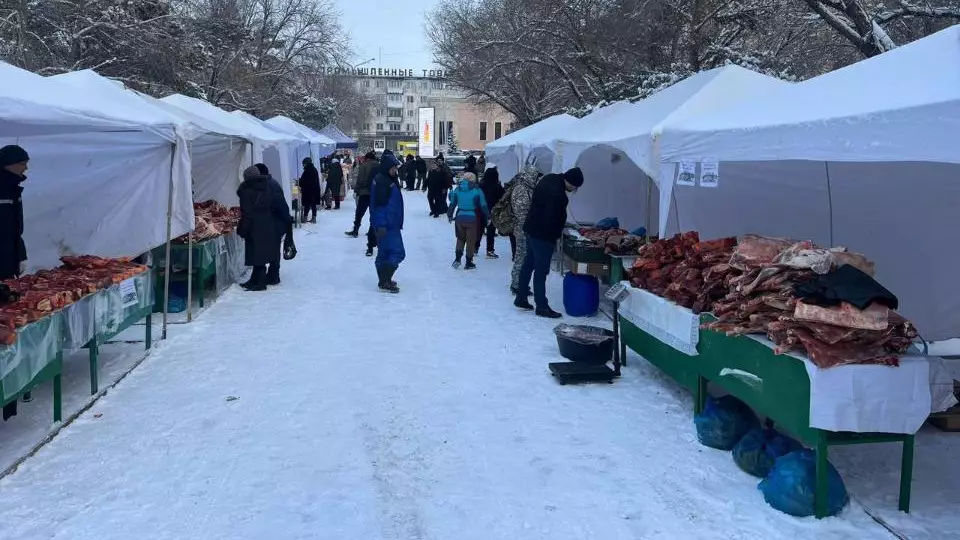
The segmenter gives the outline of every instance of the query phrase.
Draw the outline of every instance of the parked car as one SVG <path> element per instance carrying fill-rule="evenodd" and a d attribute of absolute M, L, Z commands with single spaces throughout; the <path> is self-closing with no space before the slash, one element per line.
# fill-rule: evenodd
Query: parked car
<path fill-rule="evenodd" d="M 465 168 L 465 162 L 467 155 L 453 155 L 445 156 L 445 161 L 446 165 L 450 168 L 454 175 L 457 175 L 463 172 Z"/>

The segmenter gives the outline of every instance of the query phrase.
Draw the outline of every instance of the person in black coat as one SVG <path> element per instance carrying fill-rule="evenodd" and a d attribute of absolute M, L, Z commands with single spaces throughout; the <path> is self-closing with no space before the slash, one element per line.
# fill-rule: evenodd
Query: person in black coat
<path fill-rule="evenodd" d="M 435 160 L 429 164 L 429 170 L 425 182 L 425 187 L 427 191 L 427 197 L 430 209 L 430 213 L 431 217 L 438 218 L 447 211 L 444 207 L 445 201 L 445 191 L 450 188 L 450 183 L 446 174 L 441 167 L 440 160 Z"/>
<path fill-rule="evenodd" d="M 480 183 L 480 188 L 483 193 L 488 207 L 492 214 L 492 210 L 501 199 L 505 192 L 505 188 L 501 185 L 498 170 L 494 167 L 487 169 Z M 486 238 L 487 258 L 494 259 L 499 258 L 495 251 L 496 227 L 491 220 L 488 220 L 486 227 L 480 230 L 476 241 L 475 252 L 479 253 L 482 238 L 485 232 Z"/>
<path fill-rule="evenodd" d="M 303 222 L 316 223 L 318 207 L 322 199 L 321 186 L 319 172 L 313 163 L 311 157 L 303 158 L 303 172 L 300 178 L 299 183 L 301 199 L 301 203 L 303 208 Z M 312 210 L 312 217 L 307 217 L 311 215 Z"/>
<path fill-rule="evenodd" d="M 23 240 L 24 224 L 21 183 L 26 180 L 25 173 L 28 169 L 29 155 L 23 148 L 14 144 L 0 148 L 0 280 L 15 278 L 24 273 L 27 259 L 25 244 Z M 2 407 L 2 416 L 5 421 L 17 414 L 17 400 L 15 399 Z"/>
<path fill-rule="evenodd" d="M 477 174 L 477 159 L 470 153 L 465 160 L 465 166 L 464 173 L 470 173 Z"/>
<path fill-rule="evenodd" d="M 542 177 L 534 189 L 530 208 L 524 222 L 523 231 L 526 237 L 526 254 L 520 271 L 517 295 L 514 304 L 518 308 L 529 310 L 533 309 L 528 300 L 531 276 L 533 277 L 533 290 L 536 306 L 536 314 L 541 317 L 560 318 L 561 314 L 551 309 L 546 296 L 545 284 L 553 254 L 565 226 L 568 197 L 567 193 L 575 191 L 583 184 L 584 179 L 581 170 L 575 167 L 562 174 L 550 174 Z"/>
<path fill-rule="evenodd" d="M 405 157 L 405 161 L 401 169 L 401 176 L 404 182 L 406 191 L 414 191 L 416 184 L 417 167 L 413 155 L 409 154 Z"/>
<path fill-rule="evenodd" d="M 327 192 L 331 195 L 335 209 L 340 209 L 341 196 L 340 195 L 343 184 L 344 174 L 340 164 L 339 159 L 333 159 L 327 169 Z M 329 201 L 327 207 L 329 210 Z"/>
<path fill-rule="evenodd" d="M 243 174 L 244 179 L 237 191 L 240 203 L 241 218 L 236 231 L 245 241 L 245 265 L 254 267 L 249 281 L 241 285 L 245 289 L 251 291 L 264 291 L 269 284 L 279 284 L 279 263 L 281 256 L 282 237 L 290 230 L 292 223 L 289 209 L 281 186 L 270 175 L 265 166 L 259 164 L 246 169 Z M 270 264 L 270 274 L 266 271 Z"/>
<path fill-rule="evenodd" d="M 417 177 L 417 184 L 414 189 L 426 191 L 426 178 L 428 170 L 427 163 L 421 158 L 418 154 L 415 158 Z"/>

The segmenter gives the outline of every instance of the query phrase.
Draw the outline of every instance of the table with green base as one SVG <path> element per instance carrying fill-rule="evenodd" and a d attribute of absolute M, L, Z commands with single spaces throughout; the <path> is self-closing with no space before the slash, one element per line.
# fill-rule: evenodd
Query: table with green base
<path fill-rule="evenodd" d="M 874 443 L 898 442 L 903 444 L 899 498 L 899 509 L 909 513 L 913 464 L 914 434 L 833 432 L 810 427 L 810 382 L 804 363 L 799 359 L 786 355 L 776 355 L 768 346 L 747 337 L 730 337 L 714 331 L 700 330 L 698 349 L 699 356 L 689 356 L 663 343 L 640 328 L 621 314 L 620 319 L 622 359 L 628 347 L 660 369 L 695 395 L 695 414 L 702 411 L 707 398 L 707 385 L 710 381 L 750 406 L 759 414 L 772 420 L 778 427 L 814 449 L 816 453 L 816 480 L 815 503 L 816 517 L 821 518 L 827 516 L 827 462 L 829 446 Z M 720 374 L 725 369 L 754 374 L 761 383 Z"/>
<path fill-rule="evenodd" d="M 205 288 L 210 279 L 215 278 L 217 273 L 217 258 L 223 242 L 222 239 L 214 238 L 203 242 L 195 242 L 192 247 L 192 267 L 189 272 L 192 276 L 192 287 L 198 298 L 200 308 L 205 307 Z M 152 252 L 154 262 L 156 299 L 154 309 L 161 311 L 167 300 L 164 296 L 165 274 L 166 245 L 155 248 Z M 189 252 L 191 248 L 186 244 L 171 244 L 171 264 L 173 268 L 170 278 L 171 283 L 188 281 L 188 271 L 177 271 L 177 267 L 186 269 L 190 258 Z"/>
<path fill-rule="evenodd" d="M 61 345 L 63 322 L 62 312 L 56 312 L 17 330 L 17 341 L 14 345 L 0 347 L 0 404 L 5 405 L 17 400 L 29 393 L 31 389 L 48 381 L 53 381 L 53 416 L 56 423 L 62 419 L 62 386 L 63 354 Z"/>
<path fill-rule="evenodd" d="M 135 301 L 122 299 L 121 285 L 115 285 L 103 291 L 98 291 L 95 301 L 94 335 L 86 345 L 89 351 L 91 394 L 98 393 L 99 355 L 99 347 L 135 324 L 145 319 L 145 351 L 152 347 L 152 316 L 154 308 L 154 294 L 152 272 L 148 271 L 130 280 L 137 290 L 137 297 Z"/>

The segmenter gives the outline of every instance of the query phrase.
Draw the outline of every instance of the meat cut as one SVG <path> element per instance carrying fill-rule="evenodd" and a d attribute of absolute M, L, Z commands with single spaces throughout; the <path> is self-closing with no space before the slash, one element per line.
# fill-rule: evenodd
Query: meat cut
<path fill-rule="evenodd" d="M 240 218 L 240 212 L 239 207 L 230 208 L 214 200 L 210 200 L 199 203 L 194 203 L 195 225 L 193 232 L 193 241 L 198 242 L 208 240 L 234 231 Z M 174 239 L 174 243 L 189 243 L 189 236 L 186 234 Z"/>

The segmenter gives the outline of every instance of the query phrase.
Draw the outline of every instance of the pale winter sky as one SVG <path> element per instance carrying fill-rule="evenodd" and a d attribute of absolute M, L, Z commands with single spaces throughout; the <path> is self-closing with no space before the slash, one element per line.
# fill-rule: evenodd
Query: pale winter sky
<path fill-rule="evenodd" d="M 408 69 L 419 70 L 433 68 L 431 45 L 424 32 L 424 23 L 427 13 L 437 4 L 437 0 L 333 0 L 341 15 L 341 26 L 350 35 L 355 54 L 353 63 L 357 64 L 373 58 L 372 62 L 366 63 L 361 67 Z"/>

